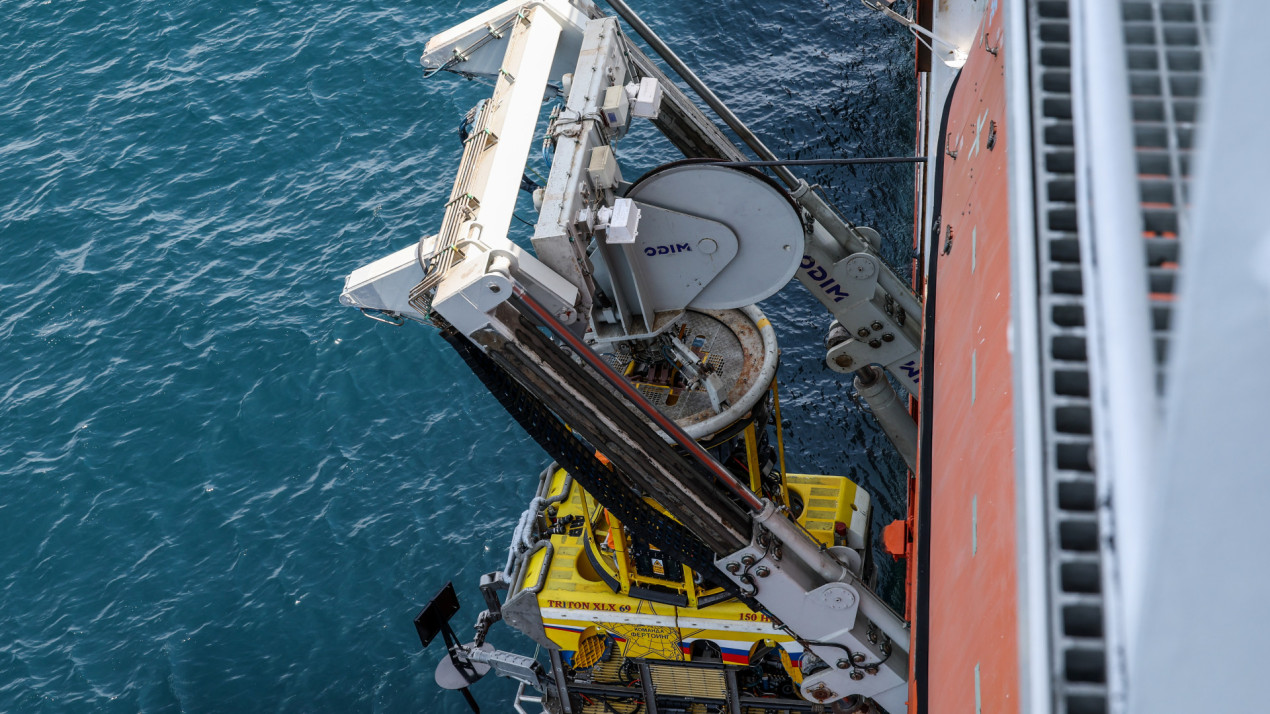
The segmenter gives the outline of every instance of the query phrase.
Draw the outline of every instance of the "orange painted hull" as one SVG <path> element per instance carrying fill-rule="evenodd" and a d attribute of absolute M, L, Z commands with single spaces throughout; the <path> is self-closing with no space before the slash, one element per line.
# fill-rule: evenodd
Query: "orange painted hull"
<path fill-rule="evenodd" d="M 913 505 L 918 537 L 909 570 L 910 616 L 927 621 L 916 628 L 911 667 L 915 677 L 909 709 L 933 714 L 1019 711 L 1018 599 L 1012 363 L 1009 346 L 1010 294 L 1009 194 L 1006 153 L 1011 150 L 1006 113 L 1004 10 L 986 11 L 979 38 L 961 72 L 949 106 L 942 171 L 939 232 L 931 242 L 931 272 L 938 273 L 927 299 L 934 300 L 934 326 L 927 324 L 927 359 L 922 371 L 925 380 L 921 437 L 928 450 Z M 916 507 L 928 498 L 927 509 Z"/>

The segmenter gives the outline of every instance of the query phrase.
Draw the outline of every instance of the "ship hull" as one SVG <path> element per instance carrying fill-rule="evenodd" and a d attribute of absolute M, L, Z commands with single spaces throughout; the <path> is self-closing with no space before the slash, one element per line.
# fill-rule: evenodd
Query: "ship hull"
<path fill-rule="evenodd" d="M 914 556 L 909 569 L 909 605 L 915 629 L 909 711 L 939 712 L 1019 711 L 1018 541 L 1016 537 L 1013 370 L 1011 351 L 1011 257 L 1008 159 L 1011 141 L 1006 102 L 1005 8 L 996 4 L 975 5 L 982 14 L 962 67 L 937 66 L 922 84 L 933 89 L 924 102 L 926 148 L 931 159 L 925 196 L 919 196 L 917 233 L 924 258 L 917 273 L 926 304 L 923 375 L 919 414 L 921 447 L 915 493 L 911 508 Z M 935 32 L 955 32 L 968 21 L 942 7 L 932 12 Z"/>

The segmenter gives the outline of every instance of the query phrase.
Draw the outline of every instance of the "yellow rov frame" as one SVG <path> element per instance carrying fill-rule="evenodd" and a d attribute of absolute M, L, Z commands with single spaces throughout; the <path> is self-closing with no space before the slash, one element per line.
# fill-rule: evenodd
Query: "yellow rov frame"
<path fill-rule="evenodd" d="M 537 603 L 545 636 L 560 650 L 564 661 L 583 668 L 596 663 L 596 642 L 607 640 L 621 658 L 679 661 L 698 659 L 742 665 L 750 664 L 757 654 L 779 645 L 783 665 L 796 682 L 801 682 L 802 647 L 767 618 L 727 595 L 722 589 L 706 587 L 686 565 L 681 579 L 637 573 L 621 523 L 560 469 L 543 475 L 549 482 L 539 494 L 555 504 L 554 522 L 570 518 L 568 531 L 550 536 L 551 548 L 538 548 L 530 557 L 512 591 L 537 588 Z M 786 474 L 776 382 L 772 386 L 782 500 L 787 508 L 794 493 L 804 506 L 796 521 L 826 547 L 846 546 L 862 557 L 867 545 L 871 499 L 867 492 L 843 476 Z M 744 432 L 751 488 L 757 492 L 761 485 L 757 431 L 752 422 Z M 647 503 L 665 513 L 654 500 Z M 652 559 L 655 574 L 659 560 Z"/>

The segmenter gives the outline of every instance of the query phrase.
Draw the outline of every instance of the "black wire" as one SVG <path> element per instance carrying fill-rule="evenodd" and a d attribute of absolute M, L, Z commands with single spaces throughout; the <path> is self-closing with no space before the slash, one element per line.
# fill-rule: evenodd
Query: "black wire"
<path fill-rule="evenodd" d="M 864 662 L 858 664 L 854 662 L 854 653 L 847 647 L 838 643 L 815 641 L 808 640 L 807 644 L 827 647 L 831 647 L 843 650 L 848 654 L 848 661 L 851 662 L 851 667 L 862 669 L 879 666 L 888 660 L 893 649 L 886 652 L 885 656 L 876 662 Z"/>
<path fill-rule="evenodd" d="M 605 710 L 611 714 L 640 714 L 644 707 L 644 703 L 639 701 L 636 702 L 636 708 L 627 713 L 623 713 L 614 708 L 607 697 L 600 700 L 603 705 Z"/>
<path fill-rule="evenodd" d="M 711 161 L 710 164 L 732 167 L 760 167 L 793 166 L 838 165 L 876 164 L 927 163 L 927 157 L 922 156 L 914 157 L 884 157 L 850 158 L 808 159 L 798 159 L 767 161 Z"/>
<path fill-rule="evenodd" d="M 841 644 L 829 642 L 816 641 L 806 640 L 807 645 L 812 645 L 837 648 L 842 650 L 847 653 L 849 662 L 853 655 L 852 650 Z"/>

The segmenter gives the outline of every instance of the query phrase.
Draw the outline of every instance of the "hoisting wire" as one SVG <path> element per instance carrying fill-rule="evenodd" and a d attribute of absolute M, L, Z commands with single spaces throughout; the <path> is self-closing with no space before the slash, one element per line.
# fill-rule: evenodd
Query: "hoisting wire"
<path fill-rule="evenodd" d="M 802 159 L 746 161 L 708 161 L 713 165 L 742 168 L 757 167 L 794 166 L 843 165 L 887 164 L 925 163 L 929 160 L 924 156 L 912 157 L 871 157 L 849 158 Z"/>

